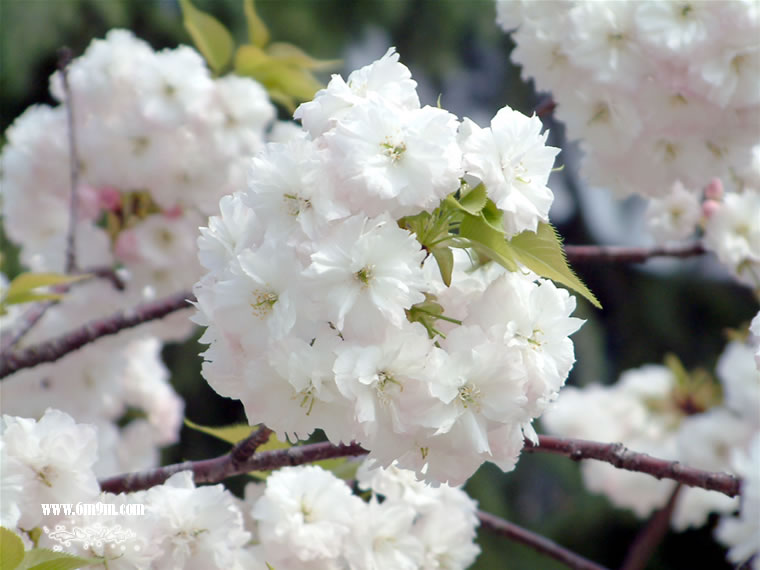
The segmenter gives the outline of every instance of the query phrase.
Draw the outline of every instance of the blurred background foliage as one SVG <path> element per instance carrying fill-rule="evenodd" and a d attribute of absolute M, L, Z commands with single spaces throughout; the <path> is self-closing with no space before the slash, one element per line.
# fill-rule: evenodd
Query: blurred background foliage
<path fill-rule="evenodd" d="M 545 97 L 520 79 L 520 70 L 509 63 L 511 40 L 496 27 L 492 0 L 259 0 L 256 5 L 274 40 L 292 42 L 317 59 L 343 59 L 341 74 L 371 62 L 394 45 L 418 82 L 422 103 L 434 105 L 440 94 L 442 107 L 485 125 L 500 107 L 509 105 L 530 115 Z M 581 299 L 576 314 L 588 320 L 575 337 L 577 363 L 568 382 L 577 385 L 614 382 L 622 370 L 661 360 L 667 352 L 678 354 L 688 369 L 699 365 L 712 368 L 725 343 L 725 330 L 750 320 L 756 308 L 750 293 L 727 280 L 709 259 L 647 264 L 643 267 L 584 264 L 575 269 L 604 305 L 600 312 Z M 177 0 L 0 0 L 0 119 L 2 133 L 32 103 L 53 103 L 48 93 L 48 77 L 55 70 L 57 49 L 65 45 L 80 55 L 92 39 L 117 26 L 130 29 L 157 49 L 192 42 L 184 29 Z M 539 454 L 524 454 L 515 472 L 505 475 L 491 465 L 484 466 L 468 484 L 468 490 L 483 508 L 550 538 L 606 566 L 618 567 L 642 523 L 627 512 L 613 508 L 605 499 L 585 492 L 577 465 L 567 459 Z M 642 211 L 636 199 L 622 203 L 594 200 L 575 172 L 577 150 L 565 143 L 561 127 L 548 118 L 552 143 L 564 149 L 558 160 L 567 167 L 550 182 L 558 197 L 551 217 L 568 243 L 642 244 L 645 239 L 630 230 L 630 220 Z M 196 337 L 181 345 L 167 346 L 164 353 L 175 387 L 187 401 L 186 417 L 202 425 L 224 425 L 245 420 L 240 404 L 218 397 L 200 376 L 200 347 Z M 727 568 L 723 550 L 711 540 L 712 523 L 699 530 L 668 535 L 647 568 Z M 523 546 L 482 533 L 483 552 L 474 568 L 550 569 L 563 567 Z M 227 451 L 225 445 L 208 436 L 184 428 L 181 443 L 165 451 L 165 462 L 205 458 Z M 232 31 L 238 43 L 247 41 L 241 0 L 194 0 L 197 7 L 214 15 Z M 12 247 L 1 234 L 4 271 L 11 276 L 18 271 Z M 243 481 L 230 481 L 231 488 L 239 490 Z"/>

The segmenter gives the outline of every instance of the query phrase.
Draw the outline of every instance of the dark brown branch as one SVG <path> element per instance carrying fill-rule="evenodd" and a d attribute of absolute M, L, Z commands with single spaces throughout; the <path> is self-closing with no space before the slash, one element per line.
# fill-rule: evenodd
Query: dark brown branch
<path fill-rule="evenodd" d="M 256 470 L 268 471 L 287 465 L 298 465 L 329 458 L 364 455 L 368 452 L 356 443 L 335 446 L 327 442 L 259 453 L 244 462 L 236 461 L 237 467 L 232 468 L 230 454 L 211 459 L 162 467 L 146 472 L 118 476 L 103 482 L 116 492 L 144 489 L 163 481 L 176 472 L 189 469 L 194 472 L 197 482 L 218 482 L 229 476 Z M 739 494 L 740 480 L 729 474 L 703 471 L 685 466 L 677 462 L 654 458 L 642 453 L 633 452 L 621 445 L 541 435 L 538 447 L 526 441 L 525 451 L 530 452 L 542 451 L 564 455 L 574 460 L 593 459 L 607 462 L 618 468 L 645 473 L 660 479 L 669 478 L 687 485 L 717 491 L 732 497 Z"/>
<path fill-rule="evenodd" d="M 696 242 L 685 246 L 671 247 L 655 247 L 651 248 L 639 247 L 604 246 L 584 246 L 566 245 L 564 249 L 568 259 L 572 263 L 598 262 L 641 263 L 655 257 L 668 257 L 683 258 L 701 255 L 707 252 L 700 242 Z"/>
<path fill-rule="evenodd" d="M 555 109 L 557 104 L 551 97 L 547 97 L 538 104 L 535 109 L 535 114 L 540 118 L 550 115 Z"/>
<path fill-rule="evenodd" d="M 605 443 L 560 437 L 540 435 L 538 447 L 527 441 L 524 450 L 528 452 L 542 451 L 566 456 L 574 460 L 593 459 L 606 462 L 620 469 L 645 473 L 659 479 L 671 479 L 688 486 L 697 487 L 720 492 L 730 497 L 738 496 L 740 489 L 740 480 L 732 474 L 710 472 L 688 467 L 677 461 L 671 461 L 655 458 L 645 454 L 632 451 L 619 443 Z"/>
<path fill-rule="evenodd" d="M 483 528 L 496 534 L 523 544 L 576 570 L 606 570 L 606 568 L 564 548 L 546 537 L 536 534 L 487 512 L 479 510 L 477 514 Z"/>
<path fill-rule="evenodd" d="M 643 570 L 647 564 L 655 550 L 667 533 L 682 485 L 678 484 L 675 488 L 665 506 L 654 513 L 650 518 L 647 524 L 635 539 L 628 552 L 621 570 Z"/>
<path fill-rule="evenodd" d="M 140 472 L 116 476 L 100 481 L 101 490 L 113 493 L 130 492 L 146 489 L 163 483 L 173 474 L 187 470 L 192 471 L 195 483 L 216 483 L 226 478 L 254 471 L 270 471 L 281 467 L 299 465 L 331 458 L 363 455 L 369 452 L 359 444 L 333 445 L 328 442 L 255 453 L 256 449 L 269 437 L 270 429 L 261 428 L 239 443 L 227 454 L 207 460 L 185 462 Z M 739 481 L 731 475 L 704 472 L 628 450 L 620 444 L 610 444 L 545 436 L 540 436 L 539 446 L 533 446 L 527 441 L 525 451 L 543 451 L 565 455 L 575 460 L 594 459 L 605 461 L 619 468 L 647 473 L 658 478 L 672 478 L 693 486 L 697 486 L 735 496 L 739 491 Z M 605 568 L 562 547 L 550 540 L 488 513 L 479 511 L 478 516 L 483 528 L 524 544 L 575 569 L 592 570 L 605 570 Z M 655 517 L 651 532 L 646 532 L 640 548 L 635 547 L 628 559 L 647 558 L 665 531 L 675 502 L 675 492 L 668 505 Z"/>
<path fill-rule="evenodd" d="M 122 279 L 112 267 L 106 266 L 96 266 L 83 269 L 74 272 L 80 274 L 88 274 L 96 278 L 108 280 L 116 290 L 121 291 L 125 290 L 126 285 Z M 72 284 L 74 286 L 85 281 L 86 280 L 78 281 Z"/>
<path fill-rule="evenodd" d="M 237 467 L 243 464 L 251 458 L 259 447 L 268 441 L 273 431 L 263 425 L 251 432 L 249 436 L 235 444 L 229 454 L 231 463 Z"/>
<path fill-rule="evenodd" d="M 44 363 L 52 362 L 102 337 L 115 334 L 125 329 L 134 327 L 144 323 L 162 318 L 171 313 L 188 307 L 190 302 L 194 301 L 194 295 L 189 291 L 184 291 L 156 301 L 143 304 L 126 311 L 121 311 L 105 318 L 94 320 L 78 328 L 45 342 L 27 348 L 17 352 L 3 353 L 0 358 L 0 379 L 17 371 Z"/>
<path fill-rule="evenodd" d="M 69 226 L 67 236 L 64 272 L 71 273 L 77 269 L 75 240 L 76 228 L 78 220 L 78 205 L 79 199 L 78 195 L 80 171 L 80 161 L 77 149 L 75 131 L 74 107 L 72 95 L 68 79 L 68 67 L 72 59 L 72 54 L 70 48 L 64 47 L 59 50 L 59 60 L 58 65 L 60 72 L 65 99 L 64 103 L 66 112 L 69 149 L 70 175 L 70 193 Z"/>
<path fill-rule="evenodd" d="M 186 462 L 157 468 L 147 471 L 115 476 L 100 482 L 101 490 L 114 493 L 129 492 L 146 489 L 162 483 L 175 473 L 186 470 L 192 471 L 196 483 L 215 483 L 230 477 L 254 471 L 271 471 L 281 467 L 299 465 L 332 458 L 364 455 L 369 452 L 356 443 L 336 446 L 326 442 L 257 453 L 253 456 L 247 455 L 253 445 L 243 440 L 227 454 L 211 459 Z"/>

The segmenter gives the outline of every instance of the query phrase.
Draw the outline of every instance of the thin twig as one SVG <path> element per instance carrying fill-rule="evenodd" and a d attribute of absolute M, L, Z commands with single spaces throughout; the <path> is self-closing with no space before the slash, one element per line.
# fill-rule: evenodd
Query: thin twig
<path fill-rule="evenodd" d="M 108 280 L 114 288 L 119 291 L 125 291 L 126 285 L 124 281 L 112 267 L 106 266 L 94 266 L 74 271 L 78 274 L 84 274 L 92 276 L 94 278 Z M 83 280 L 81 281 L 77 281 L 72 284 L 74 286 L 87 280 Z"/>
<path fill-rule="evenodd" d="M 75 240 L 76 228 L 78 220 L 78 196 L 80 169 L 80 162 L 76 143 L 74 109 L 72 94 L 68 79 L 68 67 L 72 59 L 72 54 L 70 48 L 64 47 L 59 50 L 59 59 L 58 66 L 60 71 L 65 99 L 64 103 L 66 111 L 69 148 L 70 174 L 70 193 L 69 226 L 67 236 L 65 262 L 65 273 L 72 273 L 77 267 Z"/>
<path fill-rule="evenodd" d="M 477 515 L 481 523 L 481 527 L 496 534 L 523 544 L 576 570 L 606 570 L 604 567 L 585 558 L 559 545 L 546 537 L 534 533 L 489 513 L 479 510 Z"/>
<path fill-rule="evenodd" d="M 75 236 L 78 217 L 79 198 L 78 194 L 80 170 L 80 162 L 76 143 L 74 115 L 72 94 L 68 80 L 68 68 L 72 60 L 72 54 L 70 48 L 64 47 L 58 51 L 58 68 L 60 72 L 65 96 L 65 103 L 69 149 L 70 175 L 69 224 L 67 233 L 65 257 L 64 273 L 68 274 L 77 272 L 77 266 L 75 250 Z M 22 319 L 22 324 L 17 331 L 0 341 L 0 351 L 4 352 L 17 344 L 39 321 L 45 313 L 56 302 L 45 302 L 30 310 Z"/>
<path fill-rule="evenodd" d="M 57 301 L 43 301 L 26 310 L 23 315 L 19 318 L 19 324 L 14 330 L 4 331 L 0 337 L 0 355 L 4 355 L 9 350 L 16 346 L 27 333 L 33 328 L 46 312 L 51 307 L 57 303 Z"/>
<path fill-rule="evenodd" d="M 27 310 L 18 320 L 18 324 L 13 330 L 0 332 L 0 355 L 4 355 L 9 350 L 17 345 L 21 340 L 37 323 L 51 307 L 59 303 L 57 300 L 38 302 Z M 73 272 L 90 276 L 72 283 L 58 285 L 51 288 L 53 293 L 66 293 L 70 288 L 89 281 L 93 278 L 108 279 L 114 288 L 121 291 L 125 289 L 125 283 L 111 267 L 101 266 L 86 269 Z"/>
<path fill-rule="evenodd" d="M 672 515 L 676 505 L 678 496 L 683 486 L 679 484 L 674 489 L 666 505 L 651 516 L 647 524 L 634 541 L 630 547 L 621 570 L 644 570 L 654 551 L 667 533 Z"/>
<path fill-rule="evenodd" d="M 188 470 L 192 471 L 196 483 L 217 483 L 229 477 L 254 471 L 271 471 L 281 467 L 299 465 L 332 458 L 364 455 L 369 452 L 356 443 L 344 445 L 335 445 L 325 442 L 257 453 L 252 456 L 245 457 L 246 452 L 236 451 L 237 445 L 230 453 L 211 459 L 196 461 L 190 461 L 158 468 L 147 471 L 115 476 L 100 482 L 101 490 L 114 493 L 129 492 L 146 489 L 161 484 L 177 472 Z"/>
<path fill-rule="evenodd" d="M 191 291 L 184 291 L 159 300 L 143 304 L 126 311 L 121 311 L 105 318 L 94 320 L 78 328 L 45 342 L 30 346 L 20 351 L 0 354 L 0 379 L 18 371 L 44 363 L 53 362 L 85 345 L 105 336 L 116 334 L 122 330 L 134 327 L 144 323 L 162 318 L 171 313 L 188 307 L 195 299 Z"/>
<path fill-rule="evenodd" d="M 683 258 L 701 255 L 707 252 L 699 241 L 685 246 L 659 247 L 646 248 L 642 247 L 600 246 L 580 246 L 568 245 L 564 247 L 568 260 L 572 263 L 597 262 L 642 263 L 654 257 L 666 257 Z"/>
<path fill-rule="evenodd" d="M 538 104 L 535 109 L 535 114 L 540 118 L 551 115 L 551 114 L 555 109 L 557 104 L 551 97 L 547 97 Z"/>
<path fill-rule="evenodd" d="M 655 458 L 643 453 L 634 452 L 619 443 L 605 443 L 560 437 L 540 435 L 538 447 L 527 441 L 524 450 L 528 452 L 540 451 L 564 455 L 574 460 L 593 459 L 606 462 L 620 469 L 645 473 L 659 479 L 671 479 L 691 487 L 697 487 L 720 492 L 730 497 L 738 496 L 740 489 L 740 479 L 733 475 L 726 473 L 709 472 L 686 466 L 677 461 L 671 461 Z"/>

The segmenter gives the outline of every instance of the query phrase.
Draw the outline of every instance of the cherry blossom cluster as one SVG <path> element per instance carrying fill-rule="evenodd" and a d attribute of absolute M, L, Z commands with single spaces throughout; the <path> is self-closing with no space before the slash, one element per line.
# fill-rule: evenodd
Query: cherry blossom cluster
<path fill-rule="evenodd" d="M 416 480 L 411 472 L 394 468 L 372 471 L 364 464 L 358 470 L 359 487 L 372 493 L 368 503 L 352 494 L 348 484 L 318 466 L 288 467 L 271 474 L 264 483 L 249 483 L 244 501 L 236 498 L 221 485 L 195 487 L 190 471 L 175 474 L 163 484 L 144 491 L 116 495 L 100 491 L 92 468 L 99 454 L 95 426 L 75 423 L 67 414 L 49 408 L 39 421 L 6 415 L 0 423 L 0 457 L 3 467 L 0 479 L 3 495 L 0 524 L 15 531 L 31 549 L 30 531 L 40 529 L 38 547 L 56 549 L 65 544 L 67 553 L 103 558 L 112 570 L 180 568 L 209 570 L 220 569 L 377 568 L 425 569 L 436 568 L 465 569 L 474 561 L 480 550 L 474 543 L 477 521 L 475 503 L 460 489 L 442 485 L 434 489 Z M 99 511 L 43 512 L 42 504 L 99 505 Z"/>
<path fill-rule="evenodd" d="M 557 150 L 546 146 L 539 119 L 504 108 L 485 129 L 436 107 L 421 106 L 410 73 L 391 49 L 383 58 L 342 78 L 334 75 L 327 88 L 295 111 L 305 131 L 284 144 L 270 144 L 252 161 L 247 190 L 221 199 L 221 215 L 212 217 L 199 239 L 200 261 L 209 272 L 195 285 L 198 311 L 196 322 L 207 327 L 201 342 L 208 343 L 202 374 L 219 394 L 243 401 L 250 423 L 264 423 L 284 437 L 300 439 L 321 428 L 332 442 L 360 441 L 383 467 L 395 462 L 428 480 L 461 484 L 486 460 L 508 471 L 514 467 L 526 436 L 535 436 L 531 423 L 557 395 L 574 361 L 573 342 L 568 338 L 583 322 L 570 316 L 576 300 L 563 289 L 522 269 L 511 273 L 495 263 L 481 264 L 474 251 L 454 247 L 451 259 L 450 287 L 445 284 L 438 256 L 428 255 L 440 242 L 455 243 L 460 236 L 449 231 L 442 203 L 482 184 L 499 213 L 504 236 L 535 230 L 546 220 L 553 196 L 546 184 Z M 420 235 L 409 230 L 421 217 L 434 228 L 442 228 L 439 240 L 423 250 Z"/>
<path fill-rule="evenodd" d="M 142 327 L 114 335 L 66 355 L 56 362 L 43 364 L 17 372 L 0 381 L 0 399 L 4 413 L 22 417 L 40 418 L 51 404 L 73 417 L 76 421 L 96 425 L 100 454 L 93 470 L 99 476 L 115 475 L 122 472 L 150 468 L 159 465 L 159 448 L 178 442 L 185 404 L 169 383 L 169 372 L 161 358 L 162 341 L 157 337 L 146 334 Z M 120 292 L 96 279 L 74 285 L 63 300 L 47 311 L 36 325 L 23 337 L 18 346 L 22 348 L 46 341 L 87 323 L 93 315 L 106 315 L 121 301 Z M 22 322 L 27 305 L 12 305 L 8 314 L 0 317 L 0 330 L 11 335 Z M 0 273 L 0 296 L 3 292 L 5 278 Z"/>
<path fill-rule="evenodd" d="M 234 75 L 213 79 L 201 56 L 189 46 L 156 51 L 126 30 L 111 30 L 103 40 L 94 40 L 82 56 L 70 62 L 67 73 L 79 170 L 76 255 L 80 268 L 105 265 L 122 267 L 127 286 L 121 306 L 131 306 L 145 298 L 169 294 L 191 286 L 201 273 L 194 244 L 198 227 L 204 224 L 220 198 L 244 184 L 247 159 L 262 146 L 266 129 L 276 114 L 263 87 L 253 80 Z M 69 220 L 71 187 L 66 95 L 60 71 L 51 76 L 51 94 L 62 103 L 54 107 L 41 105 L 28 108 L 6 132 L 7 142 L 0 157 L 5 231 L 12 240 L 22 245 L 21 260 L 34 271 L 62 271 Z"/>
<path fill-rule="evenodd" d="M 760 288 L 760 138 L 757 127 L 760 117 L 760 51 L 756 43 L 760 32 L 760 8 L 755 1 L 732 0 L 717 2 L 656 0 L 652 2 L 560 0 L 539 2 L 497 0 L 497 22 L 511 34 L 516 45 L 511 58 L 522 66 L 524 79 L 532 78 L 539 90 L 551 92 L 557 106 L 555 114 L 567 127 L 568 138 L 577 139 L 584 154 L 582 171 L 590 183 L 626 195 L 635 192 L 651 198 L 648 217 L 653 236 L 660 241 L 682 239 L 692 235 L 699 224 L 706 224 L 706 244 L 744 283 Z M 711 180 L 720 179 L 728 192 L 720 213 L 714 213 L 716 204 L 709 187 Z"/>
<path fill-rule="evenodd" d="M 600 434 L 609 442 L 621 442 L 631 449 L 709 471 L 724 472 L 731 466 L 736 475 L 743 476 L 758 459 L 756 450 L 760 436 L 760 362 L 756 367 L 755 348 L 749 343 L 732 341 L 726 347 L 717 364 L 715 373 L 720 382 L 720 387 L 702 371 L 688 374 L 679 366 L 648 365 L 624 372 L 613 386 L 591 384 L 582 388 L 566 387 L 557 401 L 542 417 L 543 426 L 551 433 L 587 439 L 599 439 Z M 756 514 L 760 508 L 756 487 L 757 471 L 749 476 L 750 483 L 742 487 L 740 518 L 733 519 L 728 516 L 740 506 L 739 496 L 733 499 L 719 493 L 691 487 L 681 489 L 671 521 L 673 528 L 679 530 L 704 525 L 710 512 L 721 513 L 730 519 L 720 537 L 726 545 L 744 544 L 735 553 L 759 552 L 760 546 Z M 606 495 L 616 506 L 631 509 L 638 517 L 645 517 L 666 503 L 675 487 L 675 483 L 632 472 L 617 470 L 605 463 L 585 462 L 581 466 L 586 486 L 592 491 Z"/>
<path fill-rule="evenodd" d="M 395 468 L 369 470 L 366 461 L 359 469 L 357 476 L 360 488 L 373 493 L 367 503 L 351 493 L 345 482 L 317 466 L 283 468 L 268 477 L 264 490 L 261 485 L 249 484 L 246 490 L 246 503 L 253 502 L 252 517 L 258 524 L 259 556 L 275 568 L 365 568 L 370 569 L 397 568 L 401 569 L 466 568 L 472 564 L 480 551 L 474 540 L 478 523 L 475 502 L 460 489 L 445 484 L 433 488 L 417 480 L 412 472 Z"/>

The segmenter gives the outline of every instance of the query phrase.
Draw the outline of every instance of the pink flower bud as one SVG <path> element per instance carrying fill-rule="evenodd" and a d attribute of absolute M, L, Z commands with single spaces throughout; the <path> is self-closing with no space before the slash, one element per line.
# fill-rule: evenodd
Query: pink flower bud
<path fill-rule="evenodd" d="M 103 186 L 98 189 L 98 199 L 101 208 L 105 210 L 116 211 L 122 204 L 121 194 L 118 189 L 110 186 Z"/>
<path fill-rule="evenodd" d="M 114 248 L 114 253 L 119 260 L 124 263 L 135 263 L 140 261 L 140 256 L 138 251 L 139 247 L 137 237 L 134 231 L 130 229 L 120 233 L 116 241 Z"/>
<path fill-rule="evenodd" d="M 98 195 L 98 190 L 91 186 L 84 184 L 78 188 L 78 215 L 83 219 L 90 220 L 94 220 L 99 217 L 101 210 Z"/>
<path fill-rule="evenodd" d="M 709 219 L 722 207 L 722 203 L 716 200 L 709 199 L 702 202 L 702 214 L 705 219 Z"/>
<path fill-rule="evenodd" d="M 718 201 L 722 200 L 724 192 L 722 181 L 718 178 L 714 178 L 706 185 L 704 192 L 705 198 L 708 200 L 713 200 Z"/>
<path fill-rule="evenodd" d="M 178 205 L 171 208 L 163 210 L 163 215 L 170 219 L 175 219 L 181 217 L 183 213 L 182 207 Z"/>

